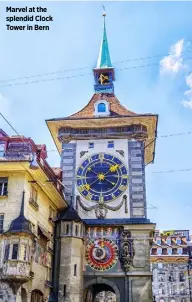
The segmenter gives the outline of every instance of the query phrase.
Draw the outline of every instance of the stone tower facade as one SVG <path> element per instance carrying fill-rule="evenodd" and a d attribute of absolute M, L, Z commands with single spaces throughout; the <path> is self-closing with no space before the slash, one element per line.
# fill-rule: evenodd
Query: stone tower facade
<path fill-rule="evenodd" d="M 63 181 L 66 198 L 74 214 L 73 224 L 77 220 L 83 227 L 82 237 L 74 238 L 73 234 L 67 239 L 63 234 L 62 226 L 69 222 L 66 212 L 61 213 L 57 223 L 57 239 L 55 255 L 55 284 L 52 295 L 56 301 L 68 301 L 62 289 L 65 284 L 70 290 L 71 302 L 92 302 L 97 301 L 104 291 L 117 302 L 152 302 L 152 290 L 150 266 L 150 247 L 155 225 L 147 219 L 145 183 L 145 166 L 154 161 L 154 154 L 157 123 L 157 116 L 150 114 L 137 114 L 127 109 L 121 105 L 114 92 L 115 71 L 111 62 L 107 38 L 104 13 L 104 23 L 103 34 L 97 66 L 93 70 L 95 82 L 93 97 L 82 110 L 66 118 L 47 120 L 47 124 L 55 142 L 61 154 L 61 162 L 63 173 Z M 75 288 L 72 273 L 78 256 L 79 267 L 84 267 L 78 274 L 77 284 Z M 81 287 L 78 295 L 76 290 Z M 76 252 L 74 255 L 74 247 L 76 247 Z"/>

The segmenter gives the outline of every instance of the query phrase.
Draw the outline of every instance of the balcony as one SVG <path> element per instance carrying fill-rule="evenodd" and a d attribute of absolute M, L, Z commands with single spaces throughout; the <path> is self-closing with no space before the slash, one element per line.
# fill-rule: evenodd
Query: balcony
<path fill-rule="evenodd" d="M 30 264 L 26 262 L 17 260 L 5 260 L 3 266 L 3 274 L 2 279 L 11 280 L 12 280 L 23 283 L 24 282 L 26 282 L 31 278 L 30 273 Z"/>
<path fill-rule="evenodd" d="M 29 203 L 37 212 L 39 208 L 39 207 L 38 203 L 32 198 L 29 198 Z"/>

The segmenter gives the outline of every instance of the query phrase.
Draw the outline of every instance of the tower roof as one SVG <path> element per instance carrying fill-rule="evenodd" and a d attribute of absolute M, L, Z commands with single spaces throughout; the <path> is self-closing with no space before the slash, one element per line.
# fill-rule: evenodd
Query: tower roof
<path fill-rule="evenodd" d="M 128 109 L 123 106 L 114 94 L 94 94 L 90 101 L 89 102 L 84 108 L 68 117 L 69 119 L 78 118 L 94 118 L 94 114 L 95 108 L 94 110 L 95 105 L 98 101 L 103 99 L 107 101 L 109 103 L 110 117 L 117 116 L 123 116 L 127 115 L 132 116 L 137 116 L 137 114 Z"/>
<path fill-rule="evenodd" d="M 24 199 L 25 193 L 23 190 L 22 199 L 20 213 L 20 214 L 17 218 L 13 220 L 9 228 L 8 233 L 27 233 L 31 235 L 32 235 L 30 228 L 30 223 L 26 218 L 24 215 Z"/>
<path fill-rule="evenodd" d="M 80 222 L 82 221 L 77 212 L 73 207 L 71 204 L 67 209 L 61 212 L 60 213 L 58 219 L 58 220 L 73 221 Z"/>
<path fill-rule="evenodd" d="M 106 29 L 105 20 L 106 14 L 104 11 L 103 15 L 104 19 L 103 34 L 101 42 L 99 55 L 96 68 L 99 69 L 109 68 L 113 68 L 112 65 L 110 56 L 108 43 Z"/>

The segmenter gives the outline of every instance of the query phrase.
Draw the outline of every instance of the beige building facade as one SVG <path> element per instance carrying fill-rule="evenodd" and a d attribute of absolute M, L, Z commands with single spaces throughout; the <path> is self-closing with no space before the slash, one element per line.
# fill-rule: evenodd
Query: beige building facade
<path fill-rule="evenodd" d="M 49 296 L 52 284 L 52 260 L 54 248 L 54 219 L 56 218 L 58 210 L 66 208 L 66 204 L 64 200 L 60 179 L 59 170 L 52 170 L 46 161 L 46 149 L 45 145 L 35 145 L 32 140 L 22 137 L 9 137 L 2 129 L 0 132 L 0 143 L 1 147 L 0 160 L 0 264 L 0 301 L 33 302 L 39 302 L 48 301 Z"/>

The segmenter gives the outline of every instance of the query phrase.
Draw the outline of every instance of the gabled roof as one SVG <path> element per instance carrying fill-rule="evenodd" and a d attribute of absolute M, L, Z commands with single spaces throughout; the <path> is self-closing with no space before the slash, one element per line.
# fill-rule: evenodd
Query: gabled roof
<path fill-rule="evenodd" d="M 110 116 L 123 116 L 127 115 L 132 116 L 136 116 L 137 114 L 125 108 L 120 102 L 114 94 L 108 94 L 104 93 L 106 94 L 94 94 L 90 101 L 89 102 L 83 109 L 76 113 L 68 117 L 69 118 L 94 118 L 94 113 L 95 109 L 94 106 L 97 101 L 103 99 L 109 103 Z"/>

